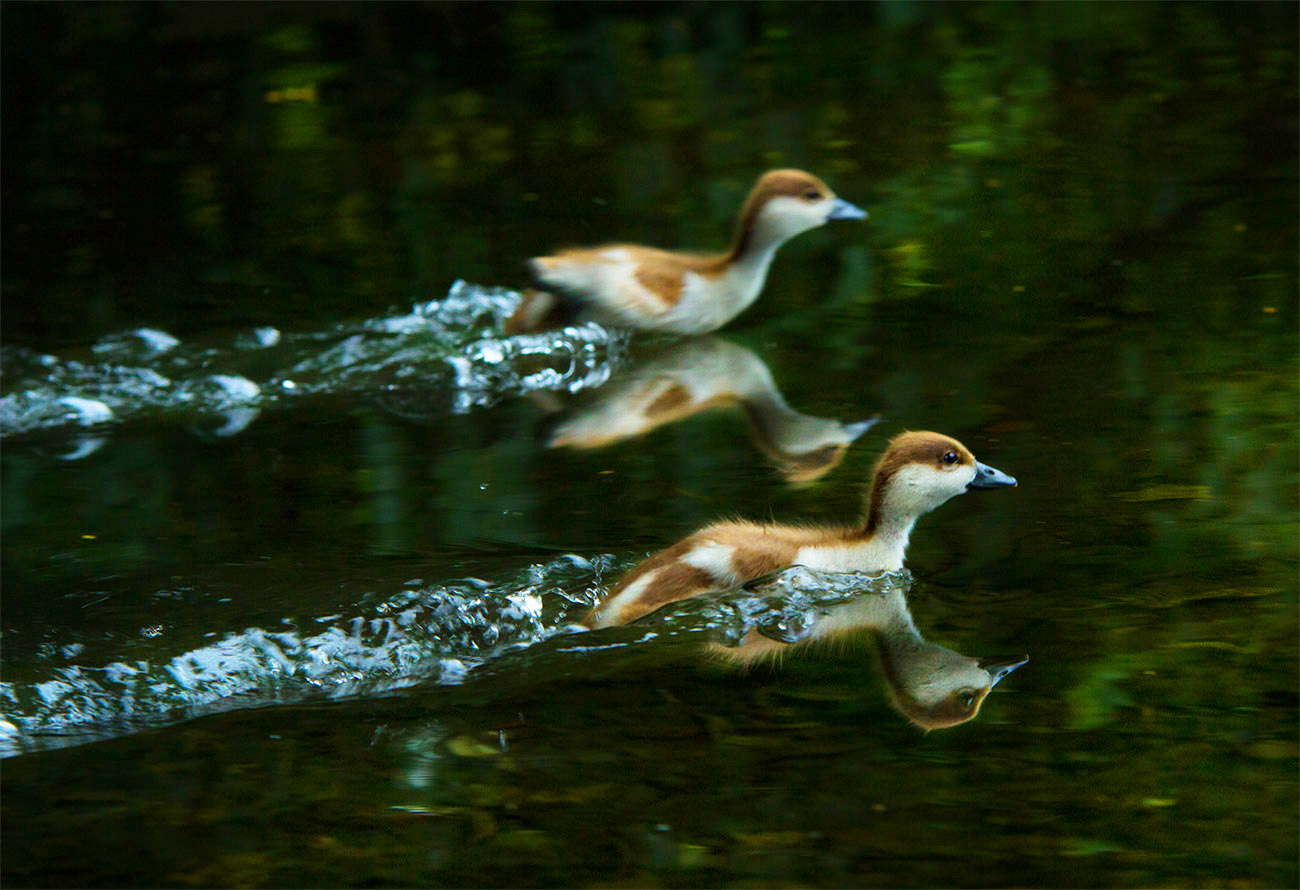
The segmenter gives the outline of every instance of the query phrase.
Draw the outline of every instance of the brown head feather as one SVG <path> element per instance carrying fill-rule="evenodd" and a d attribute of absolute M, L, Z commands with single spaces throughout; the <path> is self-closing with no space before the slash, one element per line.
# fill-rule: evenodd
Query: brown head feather
<path fill-rule="evenodd" d="M 728 257 L 733 259 L 740 256 L 748 249 L 759 213 L 768 201 L 777 197 L 800 197 L 815 189 L 822 198 L 834 196 L 834 192 L 819 178 L 812 174 L 797 169 L 780 169 L 767 172 L 760 177 L 749 194 L 742 208 L 735 237 Z"/>
<path fill-rule="evenodd" d="M 884 492 L 891 477 L 907 465 L 915 463 L 932 465 L 938 468 L 944 467 L 942 457 L 951 450 L 958 455 L 960 465 L 974 465 L 975 459 L 972 453 L 958 441 L 943 434 L 927 431 L 906 431 L 893 438 L 874 469 L 865 531 L 869 533 L 875 531 L 879 523 Z"/>

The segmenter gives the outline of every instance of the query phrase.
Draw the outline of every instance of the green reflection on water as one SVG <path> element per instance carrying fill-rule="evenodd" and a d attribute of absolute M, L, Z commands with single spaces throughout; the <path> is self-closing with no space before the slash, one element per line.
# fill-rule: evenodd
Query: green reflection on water
<path fill-rule="evenodd" d="M 238 885 L 376 884 L 1183 885 L 1296 885 L 1296 11 L 1293 4 L 896 5 L 485 6 L 11 5 L 5 7 L 4 342 L 71 348 L 107 331 L 148 323 L 184 334 L 262 322 L 304 331 L 442 293 L 454 277 L 522 284 L 521 259 L 557 245 L 617 238 L 705 248 L 724 244 L 743 191 L 765 165 L 806 165 L 873 214 L 864 233 L 818 233 L 784 247 L 763 299 L 727 333 L 759 351 L 793 405 L 816 415 L 946 429 L 1023 481 L 1007 505 L 967 497 L 919 527 L 910 559 L 923 581 L 917 619 L 958 651 L 1028 650 L 1033 658 L 971 726 L 923 737 L 900 724 L 848 654 L 727 680 L 655 655 L 503 679 L 429 700 L 235 715 L 4 765 L 6 883 Z M 787 490 L 748 445 L 739 413 L 700 417 L 591 457 L 540 451 L 527 404 L 406 427 L 339 399 L 255 426 L 227 447 L 144 423 L 84 463 L 54 467 L 37 442 L 6 444 L 2 460 L 6 654 L 39 652 L 27 615 L 91 629 L 102 614 L 54 597 L 127 587 L 115 603 L 123 627 L 157 622 L 150 594 L 176 575 L 213 583 L 212 565 L 268 558 L 339 573 L 367 554 L 414 556 L 482 543 L 634 556 L 728 512 L 828 521 L 851 516 L 877 443 L 864 440 L 818 487 Z M 277 576 L 274 589 L 235 590 L 235 624 L 312 611 L 330 585 Z M 524 711 L 508 750 L 490 755 L 495 729 Z M 437 773 L 428 787 L 401 786 L 416 761 Z"/>

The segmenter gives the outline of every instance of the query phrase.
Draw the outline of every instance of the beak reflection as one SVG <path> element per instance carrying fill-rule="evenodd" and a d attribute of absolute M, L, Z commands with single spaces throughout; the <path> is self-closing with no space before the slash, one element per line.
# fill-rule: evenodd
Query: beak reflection
<path fill-rule="evenodd" d="M 859 635 L 873 639 L 880 657 L 881 677 L 895 706 L 910 722 L 926 730 L 948 728 L 976 718 L 990 689 L 1029 660 L 1028 656 L 1000 659 L 979 659 L 967 656 L 925 639 L 917 628 L 908 607 L 905 586 L 896 581 L 881 594 L 879 587 L 863 590 L 852 598 L 810 613 L 805 605 L 801 606 L 801 616 L 815 615 L 810 623 L 803 618 L 797 633 L 790 633 L 791 622 L 780 616 L 771 619 L 773 631 L 762 618 L 735 647 L 712 642 L 706 645 L 708 656 L 739 669 L 836 648 L 812 643 L 843 640 Z M 799 568 L 781 574 L 771 586 L 793 594 L 799 584 L 816 585 L 825 578 L 821 591 L 844 585 L 843 578 Z"/>
<path fill-rule="evenodd" d="M 1025 655 L 1019 658 L 1011 658 L 982 660 L 979 665 L 989 673 L 991 679 L 990 688 L 997 685 L 999 681 L 1029 661 L 1029 656 Z"/>

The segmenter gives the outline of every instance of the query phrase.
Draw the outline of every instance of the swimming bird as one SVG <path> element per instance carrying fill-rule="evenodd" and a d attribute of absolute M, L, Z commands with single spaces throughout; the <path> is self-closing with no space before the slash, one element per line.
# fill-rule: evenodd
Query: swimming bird
<path fill-rule="evenodd" d="M 751 305 L 760 293 L 775 252 L 785 241 L 831 220 L 867 218 L 867 212 L 840 198 L 821 179 L 802 170 L 783 169 L 766 172 L 759 178 L 741 208 L 731 248 L 720 254 L 700 255 L 627 244 L 568 249 L 527 261 L 535 278 L 552 291 L 529 290 L 504 327 L 508 334 L 541 330 L 574 320 L 592 320 L 615 327 L 690 335 L 717 330 Z"/>
<path fill-rule="evenodd" d="M 592 449 L 647 433 L 659 427 L 720 406 L 740 405 L 750 423 L 753 441 L 788 481 L 805 482 L 819 478 L 839 463 L 853 441 L 878 422 L 879 417 L 851 423 L 804 414 L 791 407 L 777 387 L 767 364 L 751 350 L 712 335 L 678 342 L 615 377 L 571 411 L 554 421 L 547 432 L 546 447 Z"/>
<path fill-rule="evenodd" d="M 830 607 L 794 640 L 775 639 L 756 629 L 749 631 L 738 646 L 706 643 L 706 654 L 731 667 L 746 669 L 764 662 L 813 651 L 818 646 L 868 633 L 875 637 L 883 676 L 893 704 L 910 722 L 926 730 L 949 727 L 974 719 L 990 690 L 1006 676 L 1027 662 L 1029 657 L 976 659 L 924 639 L 914 623 L 903 588 L 893 587 L 882 593 L 870 592 Z"/>
<path fill-rule="evenodd" d="M 671 602 L 740 585 L 768 573 L 796 564 L 820 571 L 853 572 L 887 572 L 902 569 L 911 530 L 918 518 L 967 490 L 1016 486 L 1016 479 L 981 462 L 958 440 L 933 431 L 907 431 L 893 438 L 874 468 L 866 515 L 860 523 L 846 527 L 795 526 L 745 521 L 726 521 L 709 525 L 650 557 L 632 569 L 584 619 L 583 624 L 592 628 L 626 624 Z"/>

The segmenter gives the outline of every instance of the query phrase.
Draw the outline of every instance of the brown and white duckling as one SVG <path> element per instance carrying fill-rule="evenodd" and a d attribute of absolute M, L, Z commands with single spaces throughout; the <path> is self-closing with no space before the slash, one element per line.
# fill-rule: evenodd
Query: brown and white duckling
<path fill-rule="evenodd" d="M 712 524 L 644 560 L 621 579 L 608 596 L 585 617 L 583 624 L 592 628 L 626 624 L 669 603 L 708 592 L 727 589 L 788 566 L 801 565 L 815 570 L 845 572 L 883 572 L 901 570 L 911 530 L 919 517 L 970 489 L 1015 486 L 1016 479 L 980 462 L 956 439 L 934 432 L 904 432 L 892 440 L 874 469 L 866 516 L 859 524 L 847 527 L 792 526 L 744 521 L 728 521 Z"/>
<path fill-rule="evenodd" d="M 835 219 L 865 219 L 868 213 L 840 198 L 819 178 L 802 170 L 771 170 L 759 178 L 741 209 L 732 247 L 720 254 L 700 255 L 626 244 L 566 249 L 551 256 L 535 257 L 527 262 L 538 281 L 557 292 L 529 291 L 504 328 L 510 334 L 541 330 L 574 320 L 594 320 L 610 326 L 682 334 L 698 334 L 718 329 L 750 306 L 759 295 L 777 248 L 792 237 Z"/>
<path fill-rule="evenodd" d="M 704 337 L 677 343 L 606 384 L 588 401 L 551 425 L 546 447 L 597 448 L 640 435 L 716 407 L 739 404 L 748 418 L 755 444 L 790 482 L 806 482 L 822 476 L 841 461 L 851 443 L 878 422 L 876 418 L 854 423 L 806 415 L 791 407 L 778 389 L 767 365 L 752 350 L 716 337 Z"/>
<path fill-rule="evenodd" d="M 813 650 L 817 645 L 871 631 L 875 637 L 884 679 L 895 707 L 912 723 L 927 730 L 954 726 L 974 718 L 990 690 L 1007 675 L 1028 661 L 1028 655 L 1017 658 L 979 659 L 967 656 L 926 640 L 915 626 L 903 589 L 891 589 L 882 594 L 870 593 L 831 607 L 795 642 L 783 642 L 751 630 L 738 646 L 730 647 L 715 643 L 706 644 L 709 656 L 730 666 L 745 669 L 760 663 Z"/>

